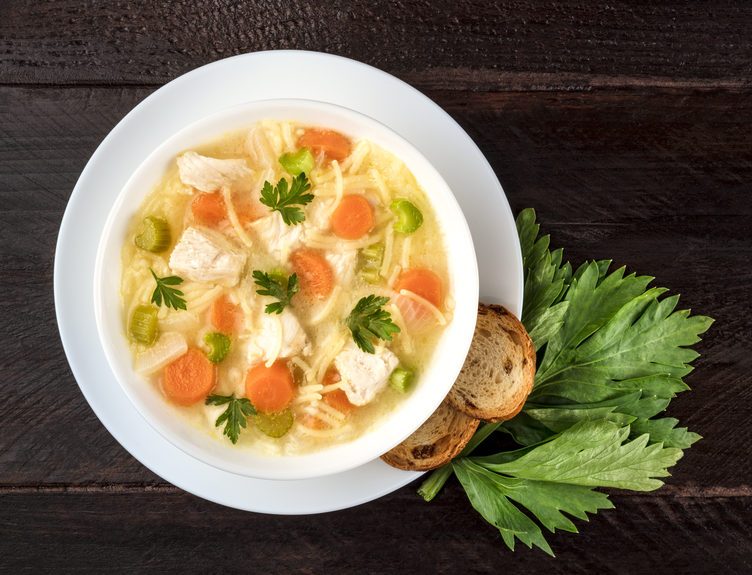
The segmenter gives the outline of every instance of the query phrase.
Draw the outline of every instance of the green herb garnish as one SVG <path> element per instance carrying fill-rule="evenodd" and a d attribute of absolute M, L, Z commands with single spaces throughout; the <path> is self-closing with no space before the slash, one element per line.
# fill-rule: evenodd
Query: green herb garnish
<path fill-rule="evenodd" d="M 392 322 L 391 315 L 381 308 L 389 302 L 389 298 L 372 295 L 360 299 L 347 318 L 346 323 L 351 332 L 356 345 L 362 350 L 368 353 L 375 353 L 373 339 L 381 339 L 387 341 L 392 341 L 392 334 L 400 332 L 400 328 Z"/>
<path fill-rule="evenodd" d="M 183 283 L 183 279 L 177 276 L 167 276 L 160 279 L 150 267 L 150 271 L 156 282 L 156 287 L 152 294 L 151 302 L 160 307 L 163 301 L 168 308 L 172 308 L 176 310 L 182 309 L 183 310 L 187 309 L 186 300 L 182 297 L 184 293 L 177 289 L 169 286 L 179 285 Z"/>
<path fill-rule="evenodd" d="M 260 202 L 268 207 L 273 211 L 279 211 L 286 225 L 295 225 L 305 221 L 305 215 L 301 207 L 311 202 L 315 197 L 311 194 L 306 192 L 312 187 L 305 173 L 301 173 L 293 178 L 292 185 L 288 187 L 288 181 L 283 177 L 274 188 L 270 182 L 265 181 L 261 192 Z"/>
<path fill-rule="evenodd" d="M 257 414 L 255 409 L 248 398 L 236 398 L 233 394 L 229 396 L 215 395 L 208 396 L 205 401 L 205 405 L 228 405 L 223 413 L 219 415 L 215 423 L 216 428 L 220 426 L 224 423 L 223 435 L 227 436 L 233 444 L 237 443 L 241 428 L 247 428 L 247 417 Z"/>
<path fill-rule="evenodd" d="M 262 288 L 256 290 L 259 295 L 264 295 L 276 298 L 279 301 L 266 305 L 265 312 L 269 314 L 275 313 L 280 315 L 287 305 L 291 305 L 292 298 L 300 289 L 297 275 L 293 273 L 286 281 L 276 275 L 269 274 L 258 270 L 254 270 L 252 276 L 254 279 L 254 283 Z"/>
<path fill-rule="evenodd" d="M 586 514 L 613 507 L 607 495 L 593 490 L 600 487 L 648 491 L 659 488 L 669 469 L 700 436 L 677 426 L 678 420 L 660 416 L 676 393 L 689 389 L 681 379 L 691 371 L 690 363 L 699 355 L 690 348 L 711 325 L 713 319 L 675 310 L 679 296 L 664 297 L 664 288 L 649 288 L 651 277 L 624 274 L 624 267 L 609 273 L 609 260 L 587 262 L 574 271 L 561 250 L 549 251 L 549 236 L 540 236 L 533 209 L 524 210 L 517 219 L 525 273 L 523 321 L 538 351 L 538 368 L 533 389 L 521 413 L 508 422 L 483 424 L 457 459 L 432 473 L 418 491 L 425 500 L 432 500 L 454 471 L 476 510 L 499 530 L 505 543 L 513 551 L 517 538 L 529 547 L 535 545 L 552 555 L 540 527 L 576 532 L 576 526 L 561 512 L 586 521 Z M 496 430 L 509 434 L 521 448 L 483 457 L 468 457 L 475 448 Z"/>

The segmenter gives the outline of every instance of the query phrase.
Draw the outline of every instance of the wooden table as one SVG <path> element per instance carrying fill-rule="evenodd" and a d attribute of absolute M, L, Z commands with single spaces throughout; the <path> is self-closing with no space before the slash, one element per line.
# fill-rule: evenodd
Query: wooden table
<path fill-rule="evenodd" d="M 344 573 L 431 572 L 661 573 L 752 573 L 752 314 L 752 7 L 727 3 L 589 2 L 576 6 L 544 1 L 488 2 L 270 2 L 100 2 L 4 0 L 0 5 L 0 309 L 3 341 L 0 347 L 0 569 L 6 572 L 79 570 Z M 496 531 L 475 514 L 455 481 L 431 505 L 421 502 L 413 485 L 360 508 L 311 517 L 274 517 L 224 508 L 179 491 L 145 469 L 114 441 L 88 407 L 70 372 L 56 330 L 52 292 L 54 244 L 68 197 L 89 156 L 116 122 L 160 85 L 197 66 L 240 52 L 295 47 L 341 54 L 380 67 L 424 91 L 460 122 L 490 159 L 514 209 L 535 206 L 544 227 L 573 260 L 611 258 L 683 294 L 682 304 L 718 319 L 699 349 L 703 354 L 688 382 L 695 389 L 674 401 L 669 412 L 706 438 L 688 452 L 663 490 L 648 494 L 613 493 L 616 508 L 578 525 L 582 533 L 551 536 L 556 560 L 520 546 L 514 555 L 505 548 Z"/>

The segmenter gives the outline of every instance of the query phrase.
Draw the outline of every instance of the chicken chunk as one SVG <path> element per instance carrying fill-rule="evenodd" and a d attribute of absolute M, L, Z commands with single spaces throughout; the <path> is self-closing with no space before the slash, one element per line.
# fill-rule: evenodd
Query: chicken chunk
<path fill-rule="evenodd" d="M 218 232 L 203 227 L 189 227 L 183 233 L 179 241 L 171 253 L 169 264 L 171 269 L 183 277 L 195 281 L 217 283 L 224 286 L 231 287 L 237 284 L 240 275 L 246 262 L 246 255 L 233 246 L 227 238 Z"/>
<path fill-rule="evenodd" d="M 292 357 L 301 354 L 305 356 L 310 355 L 312 349 L 310 341 L 306 333 L 294 313 L 287 308 L 280 314 L 274 314 L 260 313 L 252 338 L 248 341 L 246 352 L 247 361 L 251 364 L 273 360 L 279 357 Z"/>
<path fill-rule="evenodd" d="M 399 361 L 396 355 L 386 348 L 377 348 L 374 354 L 363 352 L 352 342 L 336 356 L 334 362 L 343 382 L 343 388 L 350 403 L 359 406 L 365 405 L 371 401 L 384 389 L 392 372 L 397 366 Z"/>
<path fill-rule="evenodd" d="M 204 156 L 195 152 L 189 151 L 178 157 L 177 161 L 180 179 L 185 184 L 193 187 L 203 192 L 213 192 L 225 187 L 231 187 L 251 177 L 253 173 L 247 166 L 244 159 L 220 159 Z"/>
<path fill-rule="evenodd" d="M 353 278 L 357 263 L 357 250 L 347 250 L 342 252 L 331 251 L 325 252 L 325 257 L 334 272 L 338 284 L 344 286 L 348 286 Z"/>
<path fill-rule="evenodd" d="M 307 208 L 306 213 L 306 219 L 303 224 L 305 231 L 316 232 L 325 232 L 329 230 L 330 226 L 330 218 L 334 199 L 325 199 L 315 198 Z"/>
<path fill-rule="evenodd" d="M 302 227 L 298 225 L 287 226 L 279 212 L 274 212 L 270 215 L 254 221 L 250 226 L 256 237 L 263 246 L 266 251 L 281 263 L 285 263 L 287 260 L 291 251 L 295 249 L 300 243 L 302 231 Z"/>

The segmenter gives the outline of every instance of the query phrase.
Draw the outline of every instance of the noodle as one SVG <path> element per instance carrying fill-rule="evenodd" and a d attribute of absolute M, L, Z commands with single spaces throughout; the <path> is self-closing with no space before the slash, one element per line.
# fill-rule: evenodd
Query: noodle
<path fill-rule="evenodd" d="M 308 453 L 358 437 L 391 411 L 403 398 L 397 393 L 381 392 L 371 404 L 354 410 L 336 409 L 338 396 L 359 392 L 359 386 L 370 385 L 367 372 L 348 371 L 349 362 L 359 361 L 348 319 L 360 299 L 373 295 L 392 298 L 383 308 L 401 331 L 389 342 L 373 338 L 376 355 L 396 354 L 400 364 L 415 367 L 418 380 L 442 333 L 440 328 L 414 334 L 408 332 L 399 297 L 409 298 L 426 306 L 443 326 L 451 317 L 454 303 L 449 289 L 441 311 L 413 293 L 392 289 L 403 269 L 418 262 L 433 271 L 449 286 L 443 236 L 425 193 L 401 160 L 367 140 L 351 141 L 349 156 L 332 160 L 322 148 L 313 146 L 316 165 L 307 173 L 314 201 L 297 204 L 305 217 L 296 228 L 285 223 L 279 203 L 274 209 L 260 202 L 260 193 L 266 181 L 276 188 L 283 177 L 291 191 L 291 175 L 278 161 L 281 154 L 298 152 L 297 140 L 307 128 L 292 121 L 258 121 L 251 129 L 230 134 L 212 143 L 186 151 L 205 157 L 190 177 L 174 163 L 165 171 L 162 181 L 147 195 L 128 227 L 121 254 L 122 270 L 120 281 L 124 330 L 128 330 L 136 307 L 147 305 L 155 312 L 158 332 L 214 355 L 203 336 L 216 332 L 229 336 L 230 350 L 214 367 L 216 379 L 212 394 L 245 396 L 247 372 L 258 366 L 285 365 L 293 378 L 294 390 L 289 406 L 294 420 L 284 436 L 275 439 L 262 433 L 263 426 L 251 424 L 241 430 L 236 449 L 250 448 L 275 456 Z M 331 217 L 348 193 L 363 196 L 373 208 L 373 224 L 368 233 L 352 241 L 337 237 L 329 226 Z M 303 247 L 318 251 L 331 270 L 332 283 L 324 299 L 309 299 L 306 285 L 317 273 L 293 267 L 288 254 Z M 227 406 L 197 404 L 174 411 L 224 444 L 229 440 L 215 423 Z M 146 216 L 165 220 L 171 235 L 168 250 L 152 253 L 133 244 Z M 388 207 L 398 194 L 415 202 L 425 217 L 422 228 L 409 236 L 395 231 L 395 216 Z M 156 285 L 150 269 L 160 278 L 179 276 L 183 282 L 173 284 L 188 309 L 173 309 L 150 301 Z M 199 193 L 219 193 L 225 203 L 215 222 L 208 202 L 206 223 L 192 203 Z M 230 160 L 246 166 L 241 175 L 224 174 L 209 176 L 200 168 L 213 160 Z M 265 305 L 282 300 L 292 272 L 298 273 L 300 293 L 289 295 L 282 314 L 266 313 Z M 267 273 L 282 285 L 273 295 L 260 296 L 252 274 L 256 270 Z M 358 251 L 383 241 L 383 256 L 377 268 L 360 274 L 367 260 Z M 155 393 L 168 393 L 161 384 L 164 366 L 143 377 Z M 220 236 L 212 253 L 194 237 L 198 232 Z M 132 340 L 128 342 L 134 361 L 149 351 L 149 344 Z M 176 259 L 170 268 L 171 252 L 180 243 L 185 264 Z M 226 298 L 227 305 L 208 310 L 220 298 Z M 328 370 L 336 368 L 340 379 L 333 382 Z M 245 222 L 246 206 L 255 223 Z M 184 232 L 195 227 L 193 238 Z"/>
<path fill-rule="evenodd" d="M 411 246 L 412 236 L 407 236 L 403 241 L 401 254 L 400 265 L 403 269 L 409 269 L 409 262 Z"/>
<path fill-rule="evenodd" d="M 342 290 L 342 289 L 338 284 L 333 290 L 323 307 L 313 316 L 309 322 L 309 325 L 314 326 L 320 323 L 330 315 Z"/>
<path fill-rule="evenodd" d="M 379 272 L 381 276 L 385 277 L 391 264 L 394 239 L 394 235 L 393 224 L 390 222 L 387 226 L 385 233 L 385 240 L 383 261 Z"/>
<path fill-rule="evenodd" d="M 244 244 L 249 248 L 253 246 L 253 242 L 240 223 L 234 207 L 231 191 L 228 187 L 223 187 L 222 192 L 228 216 L 235 232 Z"/>
<path fill-rule="evenodd" d="M 383 206 L 388 206 L 390 202 L 390 195 L 386 185 L 378 171 L 371 169 L 368 173 L 371 179 L 375 184 L 378 191 L 380 195 Z"/>

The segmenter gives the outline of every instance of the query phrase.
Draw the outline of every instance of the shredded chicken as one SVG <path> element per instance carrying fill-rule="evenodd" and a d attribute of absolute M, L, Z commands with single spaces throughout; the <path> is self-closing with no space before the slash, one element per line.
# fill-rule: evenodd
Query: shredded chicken
<path fill-rule="evenodd" d="M 310 355 L 312 349 L 310 341 L 306 333 L 294 313 L 287 308 L 280 314 L 267 314 L 261 309 L 261 313 L 256 325 L 252 338 L 248 340 L 246 351 L 246 357 L 249 364 L 264 362 L 273 362 L 279 357 L 291 357 L 301 354 L 305 356 Z"/>
<path fill-rule="evenodd" d="M 179 241 L 171 253 L 169 264 L 171 269 L 183 277 L 194 281 L 216 283 L 229 287 L 236 285 L 246 261 L 246 255 L 239 250 L 224 236 L 220 233 L 203 227 L 189 227 L 183 233 Z"/>
<path fill-rule="evenodd" d="M 251 177 L 253 173 L 247 166 L 244 159 L 220 159 L 204 156 L 190 150 L 177 158 L 179 176 L 182 182 L 203 192 L 213 192 L 225 187 L 229 188 Z"/>
<path fill-rule="evenodd" d="M 295 249 L 300 243 L 303 230 L 302 225 L 295 225 L 289 226 L 285 224 L 280 212 L 273 212 L 272 214 L 254 221 L 250 226 L 256 237 L 263 246 L 265 250 L 277 260 L 282 263 L 286 262 L 291 251 Z"/>
<path fill-rule="evenodd" d="M 343 382 L 343 388 L 350 402 L 355 405 L 362 406 L 373 400 L 385 387 L 392 372 L 397 366 L 399 361 L 396 355 L 384 347 L 377 348 L 373 354 L 367 353 L 359 349 L 354 343 L 350 342 L 336 357 L 334 362 Z"/>

